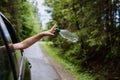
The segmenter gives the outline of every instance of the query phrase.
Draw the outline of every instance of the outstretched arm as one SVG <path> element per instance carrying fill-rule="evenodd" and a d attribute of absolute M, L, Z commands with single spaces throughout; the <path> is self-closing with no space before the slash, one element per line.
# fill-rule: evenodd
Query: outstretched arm
<path fill-rule="evenodd" d="M 14 44 L 13 45 L 14 49 L 16 50 L 20 49 L 24 49 L 30 46 L 34 43 L 39 40 L 44 36 L 53 36 L 55 32 L 57 25 L 55 24 L 50 30 L 42 32 L 38 34 L 33 36 L 26 39 L 21 42 Z"/>

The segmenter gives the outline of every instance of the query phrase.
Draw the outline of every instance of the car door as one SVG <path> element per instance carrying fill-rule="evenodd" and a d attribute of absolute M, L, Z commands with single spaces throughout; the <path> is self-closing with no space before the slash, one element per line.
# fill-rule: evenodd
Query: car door
<path fill-rule="evenodd" d="M 1 46 L 4 46 L 6 53 L 6 54 L 8 57 L 8 62 L 10 67 L 11 73 L 10 71 L 8 72 L 12 74 L 11 75 L 13 76 L 8 79 L 1 79 L 4 80 L 31 80 L 31 76 L 30 71 L 29 63 L 26 57 L 25 58 L 23 53 L 22 55 L 23 50 L 14 50 L 13 45 L 14 44 L 18 42 L 19 42 L 19 40 L 17 34 L 15 30 L 12 26 L 9 20 L 1 13 L 0 14 L 0 21 L 1 35 L 1 39 L 3 39 L 3 44 L 5 44 Z M 10 76 L 8 75 L 4 74 L 7 76 Z M 0 50 L 5 50 L 3 49 L 2 49 Z M 2 69 L 1 67 L 0 71 Z M 1 64 L 0 66 L 2 66 Z"/>

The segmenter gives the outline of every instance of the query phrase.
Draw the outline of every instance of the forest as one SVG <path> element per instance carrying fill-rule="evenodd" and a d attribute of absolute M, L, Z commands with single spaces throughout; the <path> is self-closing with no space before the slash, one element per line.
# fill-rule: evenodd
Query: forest
<path fill-rule="evenodd" d="M 47 29 L 49 29 L 52 25 L 56 23 L 60 27 L 63 29 L 66 29 L 79 36 L 79 41 L 75 43 L 68 41 L 64 39 L 59 35 L 45 39 L 45 40 L 50 41 L 54 42 L 53 43 L 52 47 L 58 48 L 61 50 L 59 54 L 56 54 L 78 67 L 78 72 L 85 72 L 90 74 L 95 77 L 95 80 L 120 80 L 120 62 L 119 64 L 120 58 L 120 7 L 120 0 L 45 0 L 45 5 L 46 5 L 52 8 L 51 10 L 45 10 L 49 13 L 52 12 L 52 20 L 47 25 Z M 7 16 L 11 22 L 18 33 L 20 40 L 22 40 L 41 31 L 41 23 L 40 23 L 37 15 L 37 11 L 36 7 L 31 4 L 28 0 L 0 0 L 0 11 Z"/>
<path fill-rule="evenodd" d="M 79 36 L 79 40 L 77 43 L 73 43 L 66 40 L 62 38 L 58 35 L 56 37 L 48 39 L 53 41 L 54 47 L 60 48 L 62 50 L 61 51 L 58 55 L 75 65 L 78 66 L 79 70 L 77 71 L 82 72 L 86 72 L 96 77 L 96 79 L 94 80 L 120 80 L 120 62 L 119 64 L 120 58 L 120 11 L 120 0 L 45 0 L 47 5 L 54 9 L 52 11 L 48 10 L 48 12 L 52 12 L 52 15 L 53 21 L 51 21 L 48 25 L 48 27 L 55 23 L 57 23 L 62 29 L 66 29 L 70 31 Z"/>

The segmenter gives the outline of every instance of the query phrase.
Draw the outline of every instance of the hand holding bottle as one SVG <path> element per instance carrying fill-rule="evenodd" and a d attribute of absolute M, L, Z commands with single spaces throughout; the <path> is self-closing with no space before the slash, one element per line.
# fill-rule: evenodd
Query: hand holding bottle
<path fill-rule="evenodd" d="M 45 36 L 53 36 L 56 30 L 57 25 L 55 24 L 51 29 L 43 32 L 41 33 Z"/>

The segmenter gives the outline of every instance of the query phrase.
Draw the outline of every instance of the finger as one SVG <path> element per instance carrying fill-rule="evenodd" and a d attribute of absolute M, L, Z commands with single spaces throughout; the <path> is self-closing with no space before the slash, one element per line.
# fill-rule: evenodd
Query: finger
<path fill-rule="evenodd" d="M 57 24 L 56 24 L 50 29 L 52 30 L 56 30 Z"/>
<path fill-rule="evenodd" d="M 52 36 L 54 36 L 54 34 L 52 33 L 49 34 Z"/>
<path fill-rule="evenodd" d="M 49 31 L 53 34 L 55 33 L 55 30 L 53 30 Z"/>

